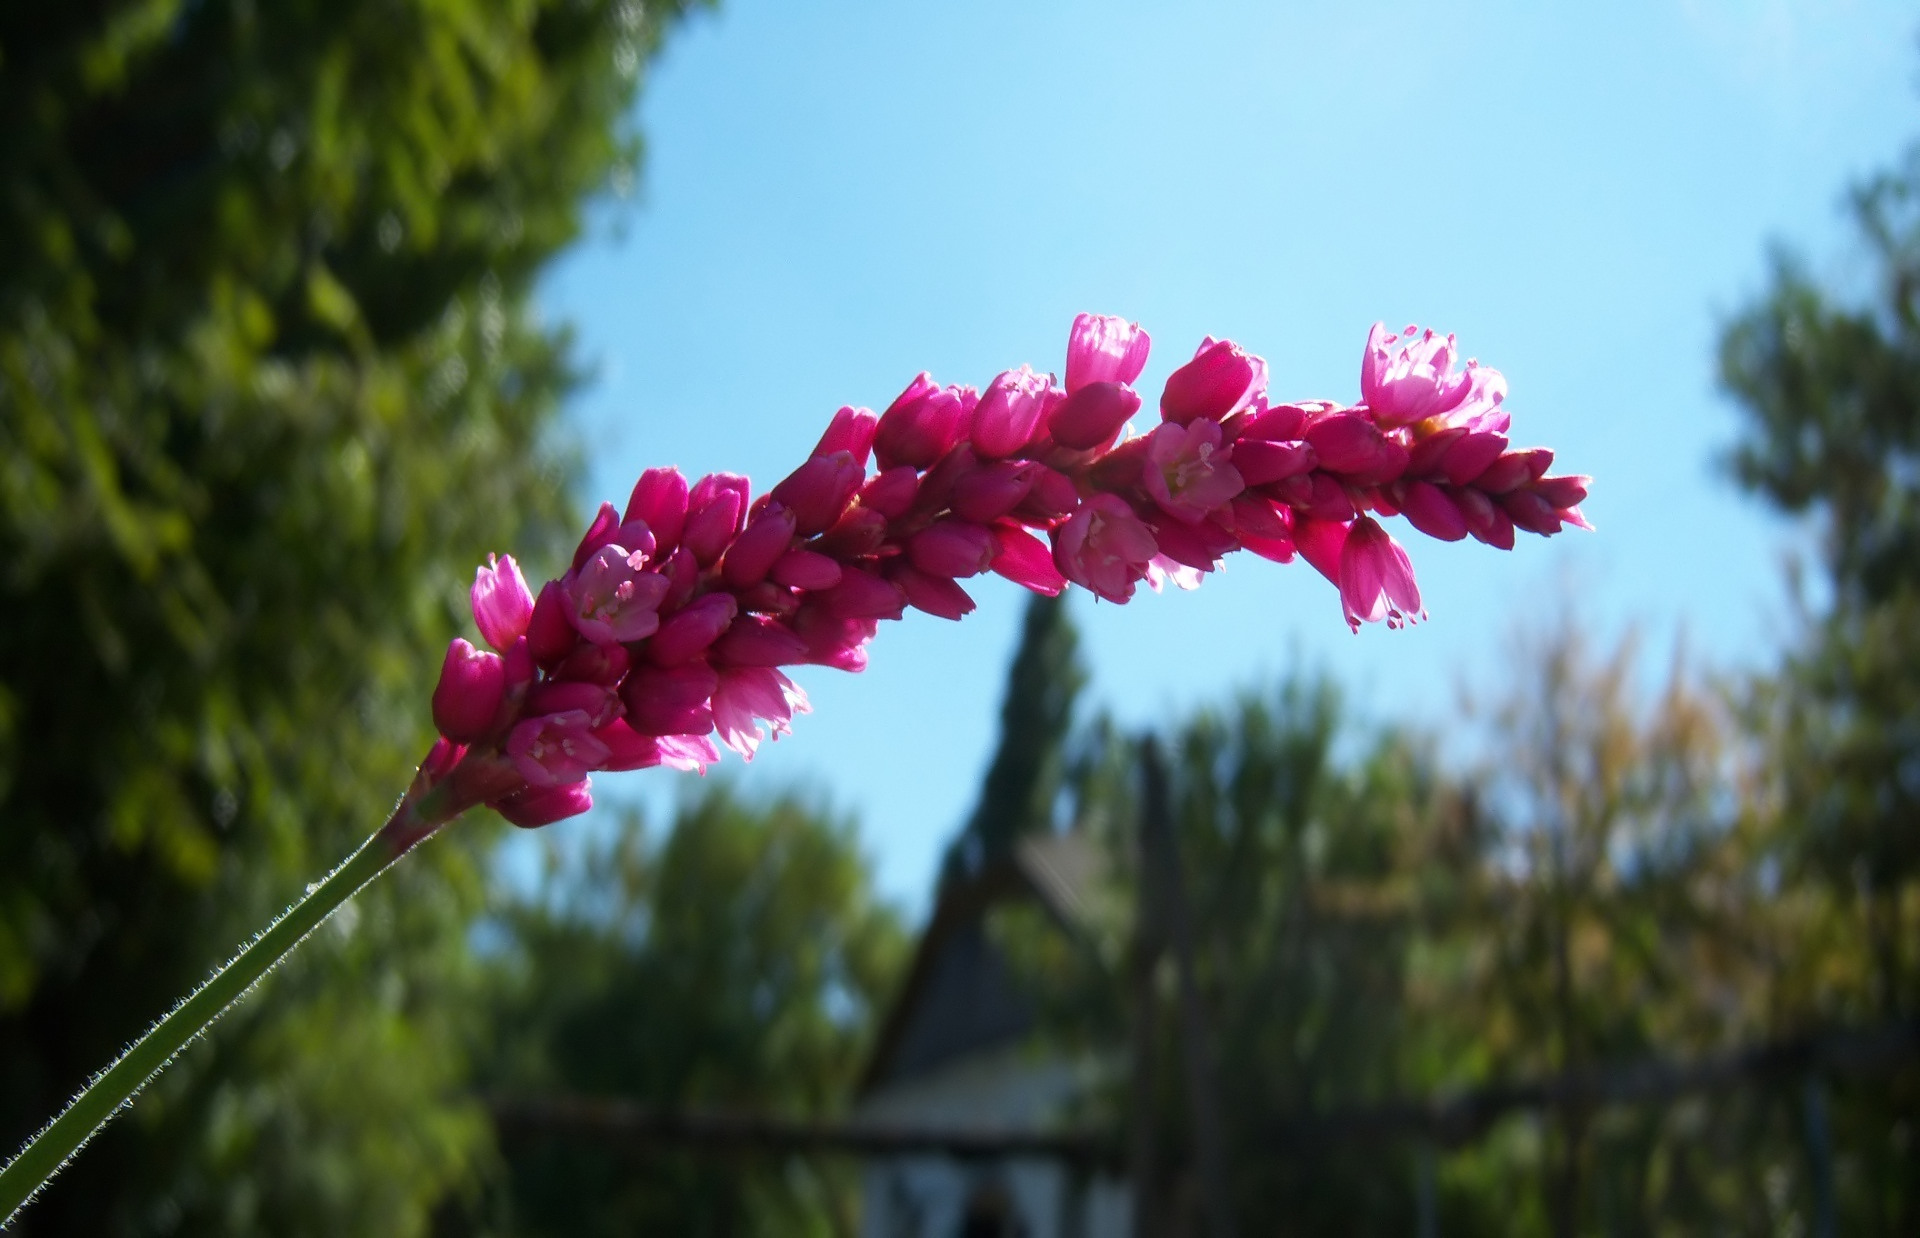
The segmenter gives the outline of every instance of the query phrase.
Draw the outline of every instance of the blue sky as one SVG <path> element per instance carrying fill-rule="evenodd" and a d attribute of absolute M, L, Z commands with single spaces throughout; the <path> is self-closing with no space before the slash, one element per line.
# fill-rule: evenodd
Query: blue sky
<path fill-rule="evenodd" d="M 1137 318 L 1155 337 L 1148 392 L 1210 332 L 1267 356 L 1276 395 L 1355 400 L 1361 344 L 1375 319 L 1436 325 L 1509 377 L 1516 441 L 1556 447 L 1560 470 L 1594 474 L 1593 533 L 1523 540 L 1513 553 L 1427 542 L 1402 526 L 1433 618 L 1414 630 L 1347 633 L 1333 589 L 1308 568 L 1236 560 L 1195 594 L 1144 595 L 1124 609 L 1077 599 L 1092 677 L 1088 703 L 1141 726 L 1304 665 L 1336 675 L 1365 717 L 1445 728 L 1465 686 L 1508 683 L 1514 642 L 1572 611 L 1604 637 L 1638 624 L 1657 654 L 1676 640 L 1718 667 L 1765 666 L 1788 630 L 1781 558 L 1806 536 L 1736 493 L 1716 464 L 1739 430 L 1736 412 L 1714 386 L 1717 327 L 1764 286 L 1768 245 L 1786 240 L 1831 279 L 1859 278 L 1841 212 L 1845 184 L 1890 161 L 1917 126 L 1915 16 L 1896 3 L 1711 0 L 1571 5 L 985 3 L 799 4 L 736 0 L 680 29 L 650 74 L 639 116 L 649 145 L 640 195 L 607 205 L 542 286 L 543 311 L 572 323 L 597 377 L 568 410 L 589 455 L 587 500 L 622 500 L 643 467 L 745 471 L 764 489 L 800 460 L 839 404 L 882 406 L 919 370 L 978 386 L 1009 365 L 1060 370 L 1068 321 L 1083 308 Z M 1022 597 L 997 579 L 974 590 L 981 609 L 958 626 L 915 614 L 883 629 L 866 674 L 802 673 L 816 711 L 741 775 L 761 786 L 808 784 L 857 818 L 887 895 L 920 907 L 942 844 L 965 814 L 987 757 Z M 658 771 L 597 779 L 599 794 L 667 805 L 684 777 Z"/>

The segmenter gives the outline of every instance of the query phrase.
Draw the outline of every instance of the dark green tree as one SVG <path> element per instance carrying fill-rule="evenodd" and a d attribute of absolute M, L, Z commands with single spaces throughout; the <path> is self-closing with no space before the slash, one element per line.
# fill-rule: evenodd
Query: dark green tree
<path fill-rule="evenodd" d="M 670 1111 L 684 1108 L 805 1118 L 834 1116 L 851 1096 L 880 1006 L 896 980 L 904 942 L 895 914 L 876 900 L 850 827 L 790 797 L 750 806 L 722 785 L 682 812 L 662 843 L 648 844 L 636 820 L 610 842 L 553 867 L 536 895 L 506 909 L 490 1044 L 479 1065 L 480 1084 L 496 1094 L 606 1096 Z M 667 1147 L 623 1149 L 562 1134 L 510 1130 L 502 1138 L 508 1167 L 475 1218 L 503 1233 L 581 1238 L 631 1234 L 768 1235 L 849 1233 L 855 1195 L 849 1165 L 757 1154 L 732 1159 Z"/>
<path fill-rule="evenodd" d="M 1811 516 L 1822 537 L 1825 597 L 1810 606 L 1782 673 L 1757 695 L 1780 806 L 1774 847 L 1792 882 L 1803 875 L 1825 889 L 1828 911 L 1797 944 L 1795 1010 L 1803 1020 L 1912 1018 L 1920 1008 L 1920 698 L 1920 146 L 1897 167 L 1856 188 L 1851 203 L 1872 279 L 1857 297 L 1822 288 L 1795 259 L 1778 257 L 1768 292 L 1729 325 L 1722 340 L 1721 376 L 1747 416 L 1748 430 L 1731 461 L 1738 480 L 1782 509 Z M 1861 1185 L 1842 1194 L 1840 1225 L 1849 1233 L 1907 1233 L 1920 1224 L 1920 1139 L 1886 1137 L 1920 1119 L 1920 1070 L 1843 1094 L 1834 1118 L 1842 1181 Z"/>
<path fill-rule="evenodd" d="M 639 70 L 683 5 L 544 0 L 519 4 L 214 0 L 87 0 L 0 10 L 0 467 L 0 1093 L 0 1142 L 14 1146 L 169 1002 L 382 819 L 430 735 L 424 701 L 473 563 L 488 549 L 554 546 L 568 520 L 566 459 L 552 450 L 551 416 L 569 380 L 565 338 L 528 312 L 532 276 L 577 230 L 583 197 L 630 174 L 639 150 L 627 120 Z M 477 897 L 473 824 L 385 881 L 195 1049 L 63 1174 L 22 1223 L 23 1234 L 418 1233 L 433 1202 L 466 1175 L 485 1128 L 459 1087 L 465 924 Z"/>
<path fill-rule="evenodd" d="M 998 743 L 983 781 L 979 801 L 947 858 L 948 874 L 1007 852 L 1021 835 L 1051 828 L 1063 784 L 1066 748 L 1075 700 L 1086 679 L 1078 652 L 1079 637 L 1070 617 L 1067 598 L 1035 595 L 1028 602 L 1018 647 L 1008 674 Z"/>

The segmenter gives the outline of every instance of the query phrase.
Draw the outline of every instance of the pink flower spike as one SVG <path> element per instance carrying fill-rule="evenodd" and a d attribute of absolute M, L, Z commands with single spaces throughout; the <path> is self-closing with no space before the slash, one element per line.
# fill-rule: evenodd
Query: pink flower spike
<path fill-rule="evenodd" d="M 962 520 L 947 519 L 939 521 L 912 537 L 907 544 L 907 557 L 915 567 L 926 573 L 951 579 L 970 577 L 987 569 L 998 551 L 998 545 L 986 528 Z"/>
<path fill-rule="evenodd" d="M 613 542 L 622 521 L 619 514 L 610 503 L 603 502 L 577 548 L 572 561 L 572 569 L 577 570 L 600 548 Z"/>
<path fill-rule="evenodd" d="M 1209 339 L 1200 346 L 1193 359 L 1169 376 L 1161 397 L 1160 408 L 1163 421 L 1184 424 L 1202 418 L 1219 422 L 1248 406 L 1255 398 L 1264 396 L 1268 372 L 1264 359 L 1248 353 L 1230 341 Z"/>
<path fill-rule="evenodd" d="M 689 500 L 689 484 L 675 467 L 649 469 L 642 473 L 631 494 L 622 523 L 641 521 L 650 529 L 656 541 L 655 554 L 662 556 L 670 554 L 680 541 L 686 522 Z"/>
<path fill-rule="evenodd" d="M 1017 370 L 1005 371 L 995 377 L 983 393 L 975 412 L 970 440 L 977 456 L 984 460 L 994 460 L 1014 455 L 1034 437 L 1043 423 L 1053 376 L 1036 374 L 1024 364 Z"/>
<path fill-rule="evenodd" d="M 1122 318 L 1082 313 L 1075 318 L 1070 331 L 1067 353 L 1065 388 L 1071 394 L 1092 383 L 1130 384 L 1137 380 L 1148 359 L 1151 342 L 1147 332 Z"/>
<path fill-rule="evenodd" d="M 1361 385 L 1364 400 L 1376 423 L 1386 429 L 1407 425 L 1451 411 L 1467 397 L 1471 383 L 1470 375 L 1452 370 L 1458 358 L 1453 336 L 1438 337 L 1431 329 L 1416 339 L 1410 335 L 1396 354 L 1391 349 L 1392 341 L 1382 323 L 1376 323 L 1370 333 L 1363 361 Z"/>
<path fill-rule="evenodd" d="M 1114 383 L 1096 382 L 1083 385 L 1050 413 L 1048 427 L 1050 435 L 1058 446 L 1074 450 L 1096 450 L 1109 446 L 1122 427 L 1140 407 L 1140 396 L 1130 388 Z"/>
<path fill-rule="evenodd" d="M 923 571 L 911 564 L 897 562 L 888 568 L 888 579 L 903 591 L 910 606 L 937 617 L 956 621 L 975 609 L 976 605 L 970 595 L 953 578 Z"/>
<path fill-rule="evenodd" d="M 1348 532 L 1340 557 L 1339 582 L 1342 601 L 1349 627 L 1357 633 L 1362 623 L 1386 620 L 1390 627 L 1399 627 L 1404 622 L 1412 622 L 1421 615 L 1421 602 L 1412 566 L 1403 549 L 1369 516 L 1360 516 Z"/>
<path fill-rule="evenodd" d="M 749 482 L 745 476 L 717 472 L 703 477 L 693 485 L 689 494 L 687 519 L 681 540 L 702 567 L 708 566 L 719 557 L 742 527 L 748 506 Z"/>
<path fill-rule="evenodd" d="M 534 599 L 515 560 L 511 556 L 497 557 L 490 554 L 486 565 L 477 569 L 475 581 L 470 592 L 470 600 L 476 624 L 488 644 L 498 651 L 504 651 L 526 632 L 532 614 Z"/>
<path fill-rule="evenodd" d="M 703 734 L 713 726 L 708 703 L 718 684 L 718 673 L 701 661 L 668 668 L 637 666 L 620 688 L 628 725 L 645 735 Z"/>
<path fill-rule="evenodd" d="M 658 606 L 669 588 L 666 577 L 642 569 L 643 555 L 615 544 L 601 547 L 579 570 L 571 575 L 564 586 L 571 606 L 567 613 L 577 631 L 588 640 L 605 644 L 635 642 L 652 635 L 659 626 Z"/>
<path fill-rule="evenodd" d="M 687 662 L 699 656 L 727 630 L 738 614 L 738 603 L 731 594 L 717 592 L 703 595 L 666 620 L 645 647 L 644 654 L 655 666 L 670 667 Z"/>
<path fill-rule="evenodd" d="M 1229 460 L 1233 448 L 1222 446 L 1222 430 L 1217 421 L 1198 419 L 1188 424 L 1164 423 L 1146 437 L 1146 464 L 1143 475 L 1145 489 L 1165 512 L 1186 523 L 1196 523 L 1216 508 L 1226 504 L 1246 488 L 1241 474 Z"/>
<path fill-rule="evenodd" d="M 991 566 L 993 572 L 1034 592 L 1050 596 L 1057 596 L 1066 589 L 1067 581 L 1061 574 L 1047 545 L 1013 521 L 1002 520 L 989 527 L 1000 549 Z"/>
<path fill-rule="evenodd" d="M 1145 576 L 1148 563 L 1159 551 L 1154 537 L 1123 499 L 1103 492 L 1087 499 L 1060 528 L 1053 531 L 1054 561 L 1063 576 L 1110 601 L 1123 604 L 1131 598 L 1136 583 Z"/>
<path fill-rule="evenodd" d="M 586 812 L 592 805 L 589 780 L 584 779 L 563 785 L 531 787 L 491 803 L 491 807 L 512 824 L 521 828 L 537 828 Z"/>
<path fill-rule="evenodd" d="M 879 418 L 869 409 L 844 406 L 837 411 L 811 454 L 816 458 L 845 451 L 863 472 L 869 460 Z"/>
<path fill-rule="evenodd" d="M 432 712 L 436 727 L 443 736 L 458 743 L 469 744 L 484 738 L 490 732 L 505 691 L 505 665 L 500 655 L 479 650 L 463 638 L 456 638 L 450 643 L 432 699 Z"/>
<path fill-rule="evenodd" d="M 809 713 L 811 709 L 804 692 L 781 672 L 766 667 L 743 667 L 723 671 L 713 701 L 715 728 L 720 741 L 740 754 L 744 760 L 751 761 L 764 735 L 757 723 L 764 720 L 768 725 L 768 737 L 775 740 L 791 731 L 790 720 L 794 713 Z"/>
<path fill-rule="evenodd" d="M 523 720 L 509 733 L 504 751 L 531 786 L 550 786 L 580 781 L 591 771 L 602 767 L 610 755 L 606 746 L 593 736 L 594 722 L 584 710 L 572 710 Z"/>
<path fill-rule="evenodd" d="M 925 469 L 963 436 L 971 403 L 967 389 L 939 386 L 924 372 L 917 376 L 880 417 L 873 442 L 876 459 L 883 470 L 903 463 Z"/>
<path fill-rule="evenodd" d="M 864 470 L 849 452 L 841 451 L 812 457 L 772 489 L 770 499 L 792 511 L 797 533 L 804 537 L 824 531 L 835 523 L 859 490 L 864 480 Z"/>

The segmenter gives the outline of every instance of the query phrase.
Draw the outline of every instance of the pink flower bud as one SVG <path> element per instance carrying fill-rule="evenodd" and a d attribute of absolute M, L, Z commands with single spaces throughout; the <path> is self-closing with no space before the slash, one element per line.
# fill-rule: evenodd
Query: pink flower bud
<path fill-rule="evenodd" d="M 1454 445 L 1468 433 L 1467 427 L 1455 426 L 1441 429 L 1417 439 L 1411 447 L 1406 473 L 1409 477 L 1427 477 L 1437 471 Z"/>
<path fill-rule="evenodd" d="M 1340 593 L 1348 624 L 1356 633 L 1362 623 L 1386 620 L 1391 628 L 1413 620 L 1421 614 L 1421 600 L 1410 561 L 1401 547 L 1371 517 L 1360 516 L 1348 532 L 1340 557 Z"/>
<path fill-rule="evenodd" d="M 1494 495 L 1504 494 L 1529 484 L 1543 475 L 1553 461 L 1553 451 L 1544 447 L 1504 453 L 1471 482 L 1475 488 Z"/>
<path fill-rule="evenodd" d="M 1034 438 L 1047 410 L 1047 397 L 1051 384 L 1051 375 L 1038 375 L 1024 365 L 1018 370 L 1005 371 L 995 377 L 982 394 L 974 415 L 970 441 L 977 455 L 983 460 L 994 460 L 1013 455 Z"/>
<path fill-rule="evenodd" d="M 1055 564 L 1051 551 L 1046 544 L 1013 521 L 1003 520 L 994 523 L 990 528 L 998 546 L 998 553 L 990 566 L 993 572 L 1032 591 L 1049 596 L 1057 596 L 1065 589 L 1067 582 Z"/>
<path fill-rule="evenodd" d="M 876 432 L 878 419 L 874 413 L 865 408 L 843 407 L 837 411 L 811 455 L 818 457 L 846 451 L 854 463 L 864 472 Z"/>
<path fill-rule="evenodd" d="M 795 534 L 796 522 L 792 512 L 776 503 L 768 506 L 748 524 L 727 550 L 721 564 L 721 573 L 728 587 L 738 590 L 745 589 L 763 580 L 771 567 L 790 547 Z"/>
<path fill-rule="evenodd" d="M 904 597 L 896 587 L 868 572 L 848 566 L 844 567 L 841 583 L 814 596 L 830 615 L 847 619 L 899 619 L 904 611 Z"/>
<path fill-rule="evenodd" d="M 887 578 L 902 590 L 910 606 L 941 618 L 956 620 L 975 609 L 975 603 L 968 593 L 951 578 L 922 571 L 911 564 L 897 561 L 887 569 Z"/>
<path fill-rule="evenodd" d="M 709 658 L 714 667 L 721 670 L 740 667 L 772 667 L 804 662 L 807 655 L 806 645 L 792 630 L 775 620 L 752 614 L 742 614 L 711 647 Z"/>
<path fill-rule="evenodd" d="M 890 519 L 898 518 L 909 510 L 917 494 L 919 485 L 919 470 L 910 465 L 899 465 L 876 474 L 864 487 L 859 498 L 862 505 Z"/>
<path fill-rule="evenodd" d="M 1550 536 L 1560 531 L 1563 522 L 1552 506 L 1536 492 L 1522 489 L 1510 492 L 1499 497 L 1499 505 L 1516 527 L 1544 536 Z"/>
<path fill-rule="evenodd" d="M 1193 359 L 1169 376 L 1160 401 L 1162 421 L 1184 424 L 1199 418 L 1220 421 L 1246 407 L 1253 399 L 1264 395 L 1267 378 L 1266 362 L 1229 341 L 1204 340 Z"/>
<path fill-rule="evenodd" d="M 1404 468 L 1407 457 L 1405 449 L 1385 436 L 1369 418 L 1359 412 L 1343 411 L 1323 417 L 1306 430 L 1306 441 L 1313 449 L 1321 468 L 1359 478 L 1371 478 Z"/>
<path fill-rule="evenodd" d="M 1050 524 L 1067 516 L 1079 505 L 1080 496 L 1072 479 L 1057 471 L 1042 465 L 1035 465 L 1032 486 L 1027 497 L 1015 510 L 1015 514 L 1030 523 Z"/>
<path fill-rule="evenodd" d="M 889 519 L 879 511 L 857 505 L 848 511 L 835 526 L 810 544 L 813 549 L 843 559 L 859 558 L 877 553 L 886 540 Z"/>
<path fill-rule="evenodd" d="M 1488 432 L 1469 432 L 1452 444 L 1441 458 L 1438 466 L 1448 482 L 1456 486 L 1470 485 L 1490 467 L 1507 448 L 1509 440 L 1504 434 Z"/>
<path fill-rule="evenodd" d="M 1149 561 L 1159 552 L 1152 534 L 1123 499 L 1111 494 L 1097 494 L 1087 499 L 1060 528 L 1053 531 L 1054 561 L 1062 576 L 1108 600 L 1122 604 L 1131 598 L 1136 583 L 1145 576 Z"/>
<path fill-rule="evenodd" d="M 1197 419 L 1187 424 L 1165 422 L 1146 437 L 1144 487 L 1163 511 L 1190 525 L 1204 519 L 1209 512 L 1228 503 L 1246 487 L 1241 475 L 1229 458 L 1233 449 L 1222 445 L 1222 430 L 1217 421 Z"/>
<path fill-rule="evenodd" d="M 1247 486 L 1258 486 L 1306 473 L 1319 462 L 1312 447 L 1304 442 L 1278 442 L 1243 437 L 1233 444 L 1233 464 Z"/>
<path fill-rule="evenodd" d="M 1147 332 L 1121 318 L 1083 313 L 1076 317 L 1070 330 L 1064 385 L 1069 395 L 1092 383 L 1130 384 L 1137 380 L 1148 359 L 1151 341 Z"/>
<path fill-rule="evenodd" d="M 1096 450 L 1108 446 L 1126 422 L 1140 408 L 1140 396 L 1129 388 L 1115 383 L 1096 382 L 1086 384 L 1074 391 L 1049 416 L 1049 434 L 1059 447 L 1077 450 Z"/>
<path fill-rule="evenodd" d="M 595 730 L 594 737 L 608 749 L 609 756 L 601 768 L 611 772 L 621 772 L 654 767 L 661 764 L 661 751 L 657 737 L 636 732 L 625 721 L 616 719 Z"/>
<path fill-rule="evenodd" d="M 496 650 L 503 651 L 526 632 L 533 608 L 533 597 L 516 562 L 511 556 L 497 557 L 490 554 L 486 565 L 477 569 L 475 581 L 470 591 L 471 605 L 476 624 L 487 643 Z"/>
<path fill-rule="evenodd" d="M 1449 411 L 1466 399 L 1470 386 L 1469 374 L 1452 372 L 1457 358 L 1454 336 L 1439 337 L 1430 329 L 1416 339 L 1416 328 L 1408 327 L 1405 343 L 1396 354 L 1390 347 L 1401 337 L 1387 333 L 1384 323 L 1376 323 L 1370 333 L 1362 363 L 1361 386 L 1363 398 L 1378 425 L 1389 428 L 1407 425 Z"/>
<path fill-rule="evenodd" d="M 956 481 L 951 501 L 953 511 L 962 518 L 985 524 L 1008 514 L 1024 500 L 1032 487 L 1037 466 L 1031 462 L 1003 460 L 981 465 L 967 472 Z"/>
<path fill-rule="evenodd" d="M 1289 442 L 1301 439 L 1311 419 L 1333 407 L 1322 402 L 1274 406 L 1260 411 L 1252 411 L 1236 426 L 1236 437 L 1241 440 L 1257 440 L 1277 442 Z"/>
<path fill-rule="evenodd" d="M 843 573 L 839 562 L 826 555 L 804 549 L 796 549 L 788 552 L 775 562 L 770 572 L 770 578 L 784 586 L 812 591 L 825 590 L 839 583 Z"/>
<path fill-rule="evenodd" d="M 962 520 L 944 519 L 914 535 L 907 543 L 907 555 L 913 566 L 926 573 L 951 579 L 969 577 L 987 569 L 997 552 L 997 544 L 986 528 Z"/>
<path fill-rule="evenodd" d="M 782 586 L 769 579 L 734 594 L 742 610 L 785 618 L 798 609 L 800 598 L 792 588 Z"/>
<path fill-rule="evenodd" d="M 1573 508 L 1586 499 L 1593 478 L 1583 475 L 1568 475 L 1553 477 L 1540 477 L 1532 487 L 1553 509 L 1562 510 Z"/>
<path fill-rule="evenodd" d="M 603 502 L 577 548 L 572 561 L 572 569 L 577 570 L 599 549 L 615 541 L 619 527 L 622 522 L 619 514 L 610 503 Z"/>
<path fill-rule="evenodd" d="M 1161 556 L 1202 572 L 1218 570 L 1220 559 L 1239 545 L 1234 537 L 1210 521 L 1202 521 L 1190 524 L 1180 520 L 1162 518 L 1150 528 Z"/>
<path fill-rule="evenodd" d="M 805 693 L 778 671 L 765 667 L 742 667 L 723 671 L 712 704 L 716 733 L 722 743 L 738 752 L 744 760 L 751 761 L 762 738 L 759 721 L 768 723 L 767 737 L 775 740 L 791 731 L 790 720 L 793 714 L 811 712 Z"/>
<path fill-rule="evenodd" d="M 718 558 L 742 527 L 749 499 L 749 480 L 741 475 L 718 473 L 707 475 L 694 484 L 689 494 L 687 519 L 681 540 L 703 568 Z"/>
<path fill-rule="evenodd" d="M 530 688 L 522 712 L 525 717 L 581 711 L 587 715 L 592 727 L 600 727 L 620 713 L 619 700 L 613 689 L 605 685 L 573 681 L 547 681 Z"/>
<path fill-rule="evenodd" d="M 597 643 L 624 643 L 642 640 L 654 633 L 659 625 L 658 607 L 669 587 L 665 576 L 642 570 L 643 556 L 613 543 L 599 548 L 578 571 L 570 575 L 564 587 L 571 606 L 567 615 L 582 636 Z"/>
<path fill-rule="evenodd" d="M 592 805 L 589 781 L 583 778 L 575 782 L 550 786 L 534 786 L 493 802 L 490 806 L 513 825 L 523 828 L 536 828 L 586 812 Z"/>
<path fill-rule="evenodd" d="M 807 646 L 807 662 L 855 673 L 865 670 L 868 661 L 864 646 L 876 634 L 878 623 L 872 619 L 850 619 L 831 614 L 823 605 L 813 603 L 802 606 L 793 618 L 793 628 Z"/>
<path fill-rule="evenodd" d="M 1414 481 L 1406 485 L 1400 504 L 1401 512 L 1415 528 L 1427 535 L 1443 541 L 1459 541 L 1467 535 L 1468 527 L 1459 505 L 1443 489 L 1424 481 Z"/>
<path fill-rule="evenodd" d="M 535 602 L 526 635 L 529 641 L 533 658 L 542 667 L 553 667 L 562 662 L 581 641 L 568 616 L 571 606 L 559 581 L 549 581 L 544 586 Z"/>
<path fill-rule="evenodd" d="M 601 768 L 610 755 L 605 745 L 592 735 L 593 721 L 584 710 L 571 710 L 526 719 L 518 723 L 508 735 L 505 751 L 526 781 L 533 786 L 550 786 L 580 781 L 593 769 Z"/>
<path fill-rule="evenodd" d="M 658 666 L 675 666 L 698 657 L 731 626 L 738 613 L 738 605 L 734 597 L 725 593 L 716 592 L 703 595 L 665 621 L 643 650 L 649 661 Z"/>
<path fill-rule="evenodd" d="M 490 733 L 505 690 L 505 667 L 500 655 L 479 650 L 463 638 L 456 638 L 450 643 L 432 699 L 432 712 L 437 729 L 446 737 L 458 743 L 474 743 Z"/>
<path fill-rule="evenodd" d="M 701 661 L 667 668 L 637 666 L 620 688 L 628 725 L 645 735 L 702 734 L 711 729 L 712 719 L 708 704 L 719 681 L 717 672 Z"/>
<path fill-rule="evenodd" d="M 1501 549 L 1512 549 L 1514 542 L 1513 524 L 1510 517 L 1493 503 L 1489 497 L 1475 489 L 1459 489 L 1452 492 L 1452 496 L 1460 508 L 1469 531 L 1475 539 Z"/>
<path fill-rule="evenodd" d="M 439 782 L 450 774 L 467 752 L 467 747 L 443 736 L 437 738 L 418 770 L 429 785 Z"/>
<path fill-rule="evenodd" d="M 671 552 L 681 539 L 688 511 L 689 491 L 687 482 L 676 468 L 652 468 L 642 473 L 633 490 L 623 518 L 623 524 L 641 520 L 656 538 L 656 552 L 663 555 Z"/>
<path fill-rule="evenodd" d="M 583 641 L 551 672 L 556 680 L 611 685 L 617 683 L 628 671 L 631 664 L 631 655 L 623 645 L 603 645 Z"/>
<path fill-rule="evenodd" d="M 903 463 L 923 468 L 934 462 L 963 436 L 970 407 L 967 390 L 953 387 L 940 388 L 925 371 L 916 377 L 880 417 L 873 444 L 876 457 L 883 470 Z"/>
<path fill-rule="evenodd" d="M 804 537 L 821 532 L 835 523 L 861 487 L 865 472 L 850 453 L 842 451 L 812 457 L 771 490 L 771 500 L 792 512 L 797 534 Z"/>
<path fill-rule="evenodd" d="M 1341 557 L 1348 534 L 1348 525 L 1344 522 L 1301 517 L 1293 520 L 1293 538 L 1296 548 L 1304 559 L 1337 587 L 1340 581 L 1340 567 Z"/>
<path fill-rule="evenodd" d="M 1237 535 L 1243 539 L 1252 538 L 1287 541 L 1290 548 L 1291 526 L 1283 510 L 1276 508 L 1268 499 L 1249 493 L 1243 493 L 1233 499 L 1230 507 L 1232 523 Z"/>

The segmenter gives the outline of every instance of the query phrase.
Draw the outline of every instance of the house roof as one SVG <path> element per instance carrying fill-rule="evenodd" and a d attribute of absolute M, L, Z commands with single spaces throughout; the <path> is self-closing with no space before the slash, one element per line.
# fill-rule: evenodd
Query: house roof
<path fill-rule="evenodd" d="M 1020 987 L 1005 956 L 986 931 L 989 910 L 1002 904 L 1035 903 L 1067 932 L 1088 916 L 1093 890 L 1104 874 L 1100 849 L 1079 832 L 1024 837 L 1009 853 L 987 859 L 975 872 L 946 881 L 915 951 L 908 975 L 882 1025 L 859 1089 L 861 1096 L 933 1070 L 954 1060 L 1014 1042 L 1033 1030 L 1038 1015 L 1032 1000 Z"/>

